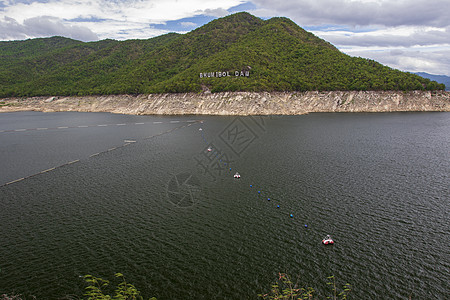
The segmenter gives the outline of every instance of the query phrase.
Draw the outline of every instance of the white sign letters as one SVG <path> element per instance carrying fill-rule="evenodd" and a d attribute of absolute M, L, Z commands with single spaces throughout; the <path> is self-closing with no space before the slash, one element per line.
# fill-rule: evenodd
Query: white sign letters
<path fill-rule="evenodd" d="M 231 72 L 227 71 L 225 72 L 212 72 L 200 73 L 200 78 L 218 78 L 235 76 L 236 77 L 248 77 L 250 76 L 250 72 L 248 71 L 239 71 Z"/>

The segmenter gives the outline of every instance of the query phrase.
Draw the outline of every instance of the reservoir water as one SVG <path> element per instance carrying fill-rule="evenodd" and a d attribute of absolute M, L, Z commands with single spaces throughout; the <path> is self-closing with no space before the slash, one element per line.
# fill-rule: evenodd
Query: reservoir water
<path fill-rule="evenodd" d="M 287 273 L 303 287 L 312 286 L 320 298 L 331 295 L 327 277 L 334 274 L 338 286 L 348 283 L 352 284 L 351 299 L 447 299 L 450 294 L 450 184 L 450 113 L 314 114 L 284 117 L 131 116 L 102 113 L 56 113 L 18 112 L 0 114 L 0 293 L 18 293 L 39 299 L 60 299 L 83 294 L 85 286 L 82 275 L 90 274 L 114 281 L 114 273 L 120 272 L 148 298 L 154 296 L 160 299 L 258 299 L 257 294 L 269 292 L 279 273 Z M 336 242 L 333 246 L 323 246 L 320 241 L 329 233 Z M 240 172 L 241 179 L 233 179 L 234 172 Z"/>

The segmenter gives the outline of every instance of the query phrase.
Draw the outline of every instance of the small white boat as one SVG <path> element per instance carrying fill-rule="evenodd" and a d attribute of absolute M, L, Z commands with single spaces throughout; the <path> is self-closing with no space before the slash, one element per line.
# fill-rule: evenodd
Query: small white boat
<path fill-rule="evenodd" d="M 241 177 L 239 173 L 237 171 L 234 175 L 234 178 L 240 178 Z"/>
<path fill-rule="evenodd" d="M 334 244 L 334 242 L 330 235 L 327 235 L 322 241 L 323 244 L 326 245 L 330 245 Z"/>
<path fill-rule="evenodd" d="M 213 151 L 212 150 L 212 148 L 210 147 L 206 150 L 209 152 Z"/>

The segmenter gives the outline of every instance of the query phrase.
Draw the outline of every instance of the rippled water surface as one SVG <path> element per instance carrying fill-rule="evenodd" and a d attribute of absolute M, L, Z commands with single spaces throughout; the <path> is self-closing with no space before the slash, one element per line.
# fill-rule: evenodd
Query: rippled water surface
<path fill-rule="evenodd" d="M 112 280 L 115 272 L 121 272 L 148 298 L 155 295 L 158 299 L 257 299 L 257 294 L 268 292 L 280 272 L 288 272 L 304 286 L 313 286 L 319 295 L 329 295 L 328 276 L 335 275 L 337 284 L 351 283 L 353 299 L 435 299 L 448 299 L 450 260 L 450 192 L 450 113 L 320 114 L 274 118 L 175 116 L 129 116 L 98 113 L 51 113 L 21 112 L 0 114 L 0 294 L 16 292 L 42 299 L 56 299 L 73 294 L 82 295 L 85 286 L 81 276 L 88 273 Z M 333 246 L 323 246 L 320 239 L 330 233 L 337 243 Z M 236 170 L 242 175 L 240 179 L 232 178 Z"/>

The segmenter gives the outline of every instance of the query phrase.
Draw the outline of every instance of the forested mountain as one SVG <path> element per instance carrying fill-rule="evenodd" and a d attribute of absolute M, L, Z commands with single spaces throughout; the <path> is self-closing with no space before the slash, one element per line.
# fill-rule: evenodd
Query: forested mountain
<path fill-rule="evenodd" d="M 446 91 L 450 91 L 450 78 L 449 76 L 441 75 L 436 75 L 423 72 L 417 72 L 419 73 L 414 73 L 422 77 L 427 78 L 433 81 L 444 84 L 446 88 Z"/>
<path fill-rule="evenodd" d="M 416 75 L 395 70 L 368 59 L 351 57 L 342 53 L 329 43 L 304 30 L 287 18 L 275 18 L 265 21 L 246 13 L 238 13 L 211 22 L 184 35 L 172 33 L 146 40 L 129 40 L 125 41 L 105 40 L 87 43 L 59 37 L 33 39 L 24 41 L 0 42 L 0 97 L 47 95 L 73 95 L 182 92 L 198 92 L 209 89 L 213 92 L 226 91 L 287 91 L 328 90 L 428 90 L 445 89 L 444 85 Z"/>

